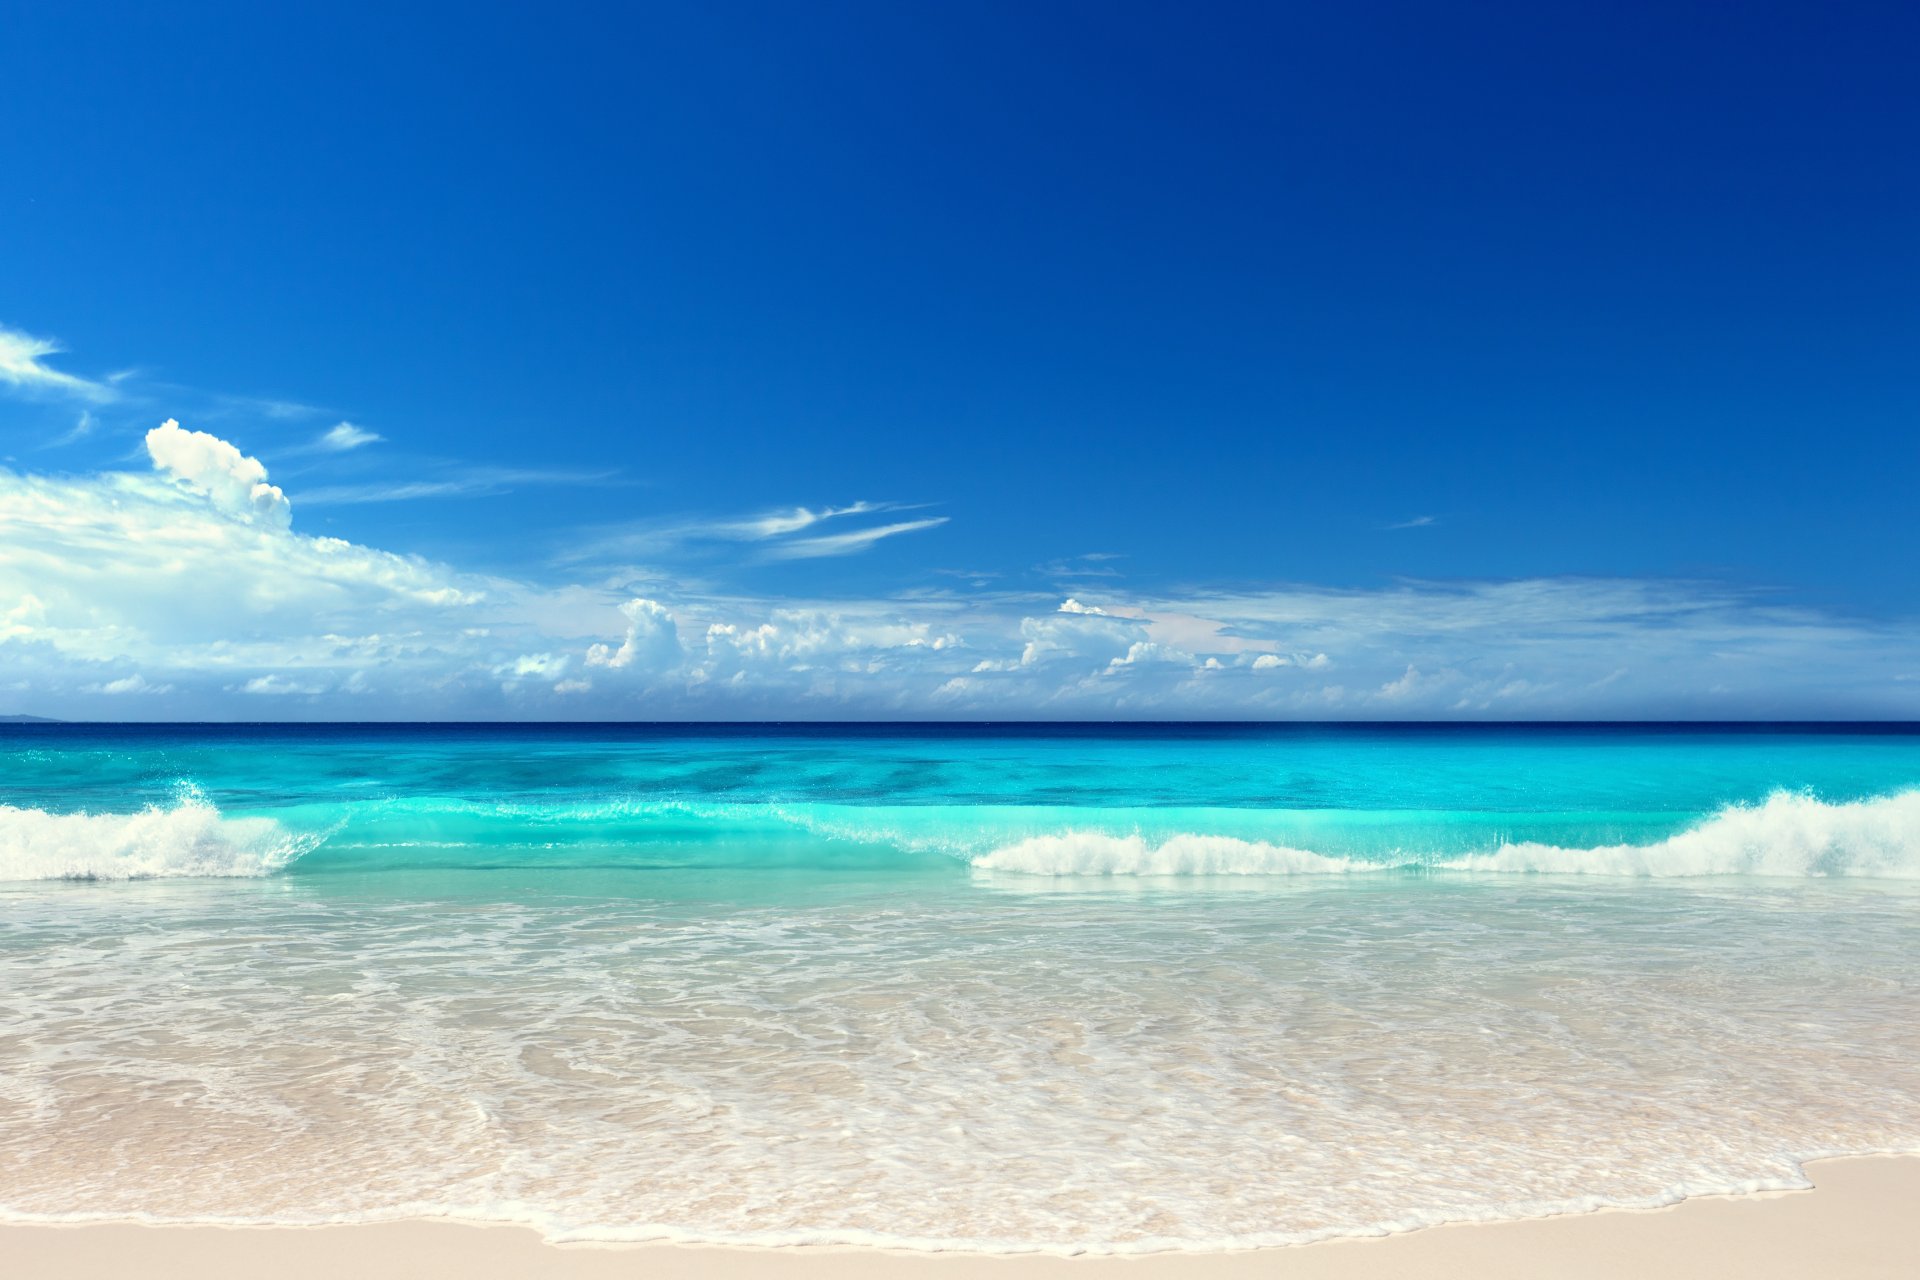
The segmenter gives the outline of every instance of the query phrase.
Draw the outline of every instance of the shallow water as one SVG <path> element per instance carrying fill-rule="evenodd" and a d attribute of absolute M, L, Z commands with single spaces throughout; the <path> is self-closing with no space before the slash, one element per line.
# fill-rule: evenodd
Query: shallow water
<path fill-rule="evenodd" d="M 1795 1161 L 1819 1154 L 1920 1149 L 1920 742 L 1909 732 L 1335 729 L 124 730 L 56 728 L 0 736 L 0 1215 L 301 1222 L 438 1214 L 535 1223 L 555 1238 L 856 1241 L 1070 1251 L 1224 1247 L 1799 1182 Z"/>

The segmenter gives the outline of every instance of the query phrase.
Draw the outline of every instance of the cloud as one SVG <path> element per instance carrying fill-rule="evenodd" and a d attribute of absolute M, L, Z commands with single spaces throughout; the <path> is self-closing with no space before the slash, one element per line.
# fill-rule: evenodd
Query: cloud
<path fill-rule="evenodd" d="M 1406 698 L 1422 683 L 1423 677 L 1417 668 L 1410 664 L 1400 677 L 1381 685 L 1377 695 L 1383 699 L 1394 700 Z"/>
<path fill-rule="evenodd" d="M 315 438 L 311 447 L 324 452 L 344 452 L 383 441 L 385 437 L 346 421 L 342 421 Z"/>
<path fill-rule="evenodd" d="M 242 694 L 253 696 L 314 696 L 327 692 L 325 684 L 301 682 L 278 675 L 267 675 L 248 680 L 238 689 Z"/>
<path fill-rule="evenodd" d="M 1164 665 L 1188 671 L 1196 669 L 1220 670 L 1225 668 L 1215 656 L 1202 661 L 1194 655 L 1170 646 L 1150 641 L 1137 641 L 1129 646 L 1125 654 L 1109 660 L 1108 673 L 1124 668 L 1155 664 Z"/>
<path fill-rule="evenodd" d="M 846 602 L 833 606 L 767 608 L 758 602 L 728 602 L 724 607 L 729 619 L 709 621 L 699 646 L 691 646 L 681 676 L 679 696 L 688 704 L 727 707 L 730 713 L 780 718 L 796 705 L 860 707 L 864 714 L 924 714 L 933 689 L 968 662 L 965 639 L 938 619 L 904 617 L 896 610 L 874 602 Z"/>
<path fill-rule="evenodd" d="M 207 399 L 207 409 L 215 416 L 223 419 L 237 417 L 252 419 L 263 417 L 277 421 L 291 421 L 318 416 L 328 412 L 324 408 L 289 399 L 220 393 L 211 395 L 171 384 L 162 384 L 154 389 L 174 394 L 185 394 L 194 399 Z"/>
<path fill-rule="evenodd" d="M 901 522 L 842 533 L 786 540 L 768 548 L 765 554 L 772 559 L 818 558 L 854 554 L 867 550 L 883 539 L 936 527 L 948 522 L 948 517 L 941 516 Z"/>
<path fill-rule="evenodd" d="M 0 643 L 6 646 L 5 666 L 24 672 L 39 691 L 107 694 L 129 664 L 203 710 L 219 703 L 221 690 L 274 692 L 289 681 L 316 692 L 334 683 L 323 676 L 362 668 L 436 681 L 494 660 L 492 646 L 512 639 L 514 618 L 506 618 L 501 641 L 466 636 L 492 583 L 429 562 L 290 530 L 291 509 L 260 465 L 223 440 L 167 423 L 149 436 L 154 473 L 106 472 L 84 477 L 25 476 L 0 469 L 0 599 L 21 602 L 0 612 Z"/>
<path fill-rule="evenodd" d="M 38 400 L 68 400 L 96 406 L 152 403 L 159 396 L 180 410 L 178 415 L 206 423 L 246 422 L 256 425 L 262 418 L 282 423 L 315 417 L 329 410 L 286 398 L 231 394 L 151 378 L 152 370 L 138 366 L 121 367 L 96 378 L 83 377 L 58 368 L 47 358 L 65 354 L 66 348 L 58 341 L 0 325 L 0 391 Z M 87 432 L 75 429 L 44 447 L 70 443 Z"/>
<path fill-rule="evenodd" d="M 533 681 L 552 686 L 563 680 L 573 660 L 572 655 L 541 652 L 520 655 L 509 662 L 500 664 L 494 668 L 494 675 L 502 680 L 506 689 L 517 691 L 521 681 Z"/>
<path fill-rule="evenodd" d="M 738 521 L 718 522 L 707 527 L 706 534 L 713 537 L 733 537 L 755 540 L 787 536 L 831 519 L 898 509 L 896 504 L 857 501 L 849 506 L 816 510 L 800 507 L 786 511 L 772 512 Z"/>
<path fill-rule="evenodd" d="M 1018 666 L 1028 667 L 1065 662 L 1105 666 L 1125 657 L 1134 646 L 1149 639 L 1149 628 L 1138 620 L 1112 616 L 1104 609 L 1084 607 L 1070 598 L 1051 616 L 1022 618 L 1020 623 L 1021 649 Z"/>
<path fill-rule="evenodd" d="M 1429 515 L 1420 515 L 1409 519 L 1383 526 L 1385 531 L 1394 531 L 1434 526 L 1437 522 L 1436 517 Z"/>
<path fill-rule="evenodd" d="M 496 496 L 522 486 L 583 485 L 607 482 L 617 473 L 612 471 L 493 467 L 466 467 L 438 477 L 395 478 L 353 485 L 327 486 L 306 491 L 300 496 L 304 507 L 360 505 L 426 499 L 465 498 Z"/>
<path fill-rule="evenodd" d="M 61 447 L 75 442 L 92 434 L 97 426 L 97 421 L 90 411 L 83 409 L 79 414 L 74 426 L 67 431 L 47 442 L 41 447 L 48 448 Z"/>
<path fill-rule="evenodd" d="M 1125 558 L 1117 554 L 1096 552 L 1058 559 L 1035 566 L 1034 572 L 1044 577 L 1058 579 L 1094 578 L 1099 579 L 1119 578 L 1122 574 L 1108 562 Z"/>
<path fill-rule="evenodd" d="M 15 604 L 0 614 L 0 641 L 32 637 L 37 627 L 44 624 L 46 610 L 44 601 L 30 593 L 23 593 Z"/>
<path fill-rule="evenodd" d="M 146 433 L 145 445 L 156 469 L 207 495 L 217 507 L 243 518 L 286 527 L 291 522 L 291 509 L 281 489 L 269 483 L 265 466 L 225 441 L 204 432 L 183 430 L 173 418 Z"/>
<path fill-rule="evenodd" d="M 87 691 L 111 696 L 136 694 L 163 695 L 172 691 L 173 686 L 169 684 L 155 684 L 148 682 L 139 672 L 129 676 L 93 685 L 87 687 Z"/>
<path fill-rule="evenodd" d="M 591 645 L 585 655 L 586 665 L 621 670 L 638 664 L 642 670 L 658 672 L 675 668 L 684 657 L 674 616 L 654 600 L 635 598 L 618 607 L 628 620 L 625 639 L 616 650 L 601 642 Z"/>
<path fill-rule="evenodd" d="M 1118 593 L 1105 583 L 1041 601 L 1022 593 L 795 599 L 726 594 L 662 573 L 638 593 L 624 574 L 587 582 L 510 580 L 297 529 L 295 508 L 258 462 L 225 440 L 168 422 L 148 435 L 152 470 L 40 476 L 0 469 L 0 667 L 37 705 L 0 707 L 54 716 L 257 717 L 267 699 L 280 715 L 416 718 L 1174 717 L 1317 718 L 1888 716 L 1920 716 L 1920 682 L 1912 679 L 1920 624 L 1852 619 L 1709 582 L 1575 578 L 1396 583 L 1365 590 L 1281 584 L 1256 589 Z M 793 533 L 770 530 L 761 545 L 793 541 Z"/>
<path fill-rule="evenodd" d="M 654 521 L 601 531 L 562 553 L 562 562 L 574 563 L 632 558 L 686 558 L 690 555 L 736 554 L 737 544 L 756 544 L 753 559 L 778 560 L 831 557 L 859 553 L 883 539 L 947 523 L 948 517 L 934 517 L 804 537 L 793 536 L 829 521 L 923 508 L 925 504 L 861 501 L 842 506 L 784 508 L 745 516 Z"/>
<path fill-rule="evenodd" d="M 27 394 L 51 395 L 78 399 L 93 403 L 106 403 L 116 399 L 118 394 L 113 387 L 53 369 L 43 362 L 43 357 L 62 353 L 63 348 L 51 340 L 38 338 L 16 330 L 0 327 L 0 383 Z"/>

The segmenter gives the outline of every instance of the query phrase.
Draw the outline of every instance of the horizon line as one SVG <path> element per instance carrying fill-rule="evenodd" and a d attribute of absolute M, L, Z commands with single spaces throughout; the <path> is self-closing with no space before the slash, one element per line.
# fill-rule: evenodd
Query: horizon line
<path fill-rule="evenodd" d="M 1105 719 L 1091 718 L 1049 719 L 1027 718 L 950 720 L 928 719 L 831 719 L 497 720 L 479 719 L 423 720 L 78 720 L 26 715 L 0 716 L 0 728 L 318 728 L 341 727 L 380 728 L 636 728 L 659 729 L 714 728 L 895 728 L 1090 727 L 1119 728 L 1457 728 L 1498 727 L 1521 728 L 1684 727 L 1720 728 L 1835 727 L 1920 730 L 1920 719 L 1876 718 L 1752 718 L 1748 719 L 1658 718 L 1499 719 L 1487 718 L 1403 719 Z"/>

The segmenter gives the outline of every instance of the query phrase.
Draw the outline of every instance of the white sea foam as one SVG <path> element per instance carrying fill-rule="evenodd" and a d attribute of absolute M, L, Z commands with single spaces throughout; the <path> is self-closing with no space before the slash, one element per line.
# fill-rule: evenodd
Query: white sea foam
<path fill-rule="evenodd" d="M 1659 893 L 1512 879 L 1381 877 L 1356 892 L 1050 895 L 998 901 L 921 881 L 925 893 L 725 896 L 704 876 L 698 901 L 644 895 L 383 894 L 314 880 L 271 894 L 14 892 L 0 959 L 0 1221 L 367 1222 L 426 1216 L 527 1223 L 556 1240 L 641 1240 L 1115 1253 L 1255 1247 L 1453 1222 L 1665 1203 L 1694 1194 L 1804 1185 L 1795 1163 L 1822 1154 L 1920 1150 L 1920 926 L 1915 891 L 1857 881 L 1671 882 Z"/>
<path fill-rule="evenodd" d="M 979 869 L 1045 876 L 1266 876 L 1357 873 L 1415 866 L 1444 871 L 1530 873 L 1631 877 L 1766 876 L 1920 878 L 1920 789 L 1867 800 L 1831 803 L 1803 794 L 1776 792 L 1758 805 L 1729 805 L 1686 830 L 1654 843 L 1572 848 L 1533 842 L 1508 843 L 1486 852 L 1436 859 L 1411 849 L 1399 860 L 1354 860 L 1268 842 L 1213 835 L 1179 834 L 1154 842 L 1142 836 L 1079 831 L 1023 839 L 971 860 Z"/>
<path fill-rule="evenodd" d="M 269 818 L 231 818 L 191 791 L 170 807 L 150 806 L 135 813 L 50 813 L 44 810 L 0 805 L 0 880 L 125 880 L 177 877 L 260 877 L 279 870 L 319 842 L 319 836 L 295 834 Z"/>
<path fill-rule="evenodd" d="M 1829 803 L 1804 794 L 1777 792 L 1758 805 L 1731 805 L 1691 828 L 1655 844 L 1569 849 L 1534 843 L 1509 844 L 1491 853 L 1453 860 L 1443 865 L 1463 870 L 1653 877 L 1731 875 L 1920 878 L 1920 789 L 1864 801 Z"/>
<path fill-rule="evenodd" d="M 1380 869 L 1374 865 L 1275 844 L 1214 835 L 1179 834 L 1154 845 L 1140 834 L 1119 836 L 1094 832 L 1072 832 L 1027 838 L 972 860 L 972 865 L 980 869 L 1052 876 L 1177 876 L 1331 874 Z"/>

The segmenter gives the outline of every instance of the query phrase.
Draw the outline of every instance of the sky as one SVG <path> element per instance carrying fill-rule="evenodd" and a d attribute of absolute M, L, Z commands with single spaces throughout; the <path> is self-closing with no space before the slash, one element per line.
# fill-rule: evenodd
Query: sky
<path fill-rule="evenodd" d="M 0 4 L 0 712 L 83 719 L 1920 718 L 1920 161 L 1920 10 L 1909 4 L 1083 4 L 215 5 Z"/>

